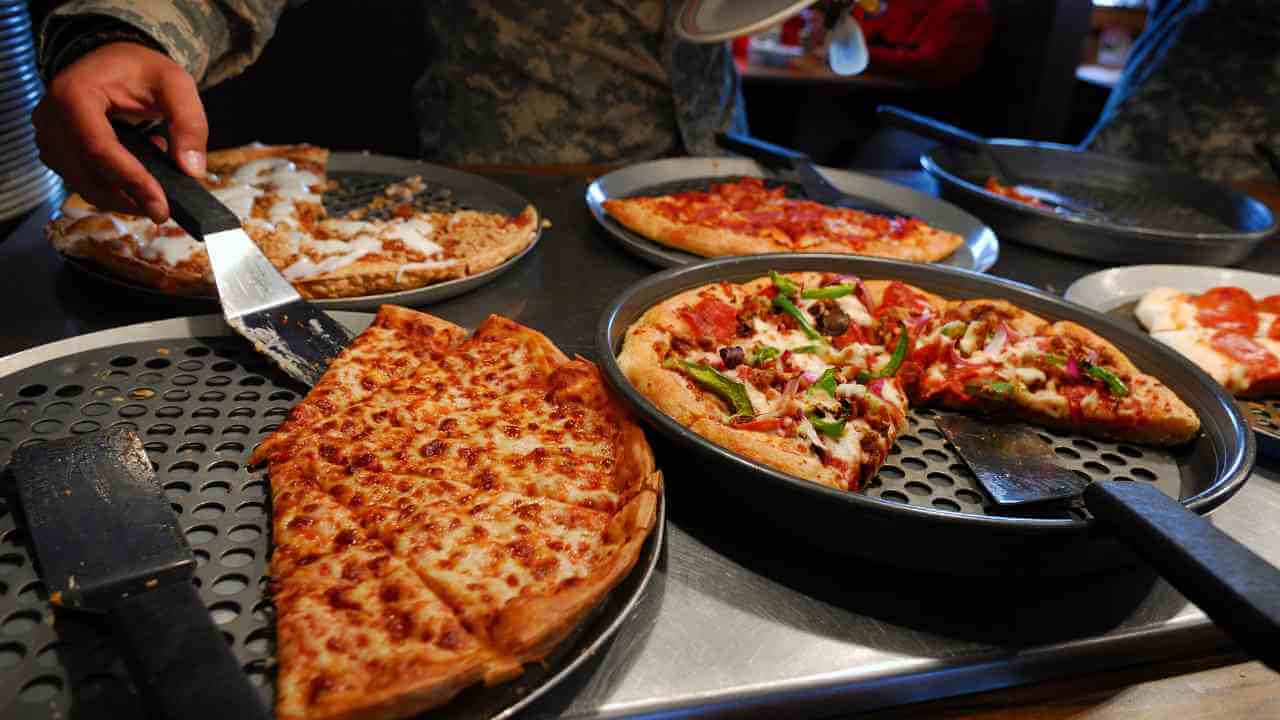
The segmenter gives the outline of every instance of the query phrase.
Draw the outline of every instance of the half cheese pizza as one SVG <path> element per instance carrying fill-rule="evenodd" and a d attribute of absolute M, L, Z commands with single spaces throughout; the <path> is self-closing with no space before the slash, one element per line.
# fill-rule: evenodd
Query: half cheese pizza
<path fill-rule="evenodd" d="M 244 228 L 278 269 L 307 298 L 350 297 L 409 289 L 479 273 L 498 265 L 527 248 L 536 237 L 538 218 L 531 206 L 515 217 L 476 211 L 433 212 L 415 209 L 413 200 L 426 189 L 419 177 L 391 185 L 374 203 L 386 219 L 366 219 L 360 210 L 342 218 L 327 218 L 321 195 L 330 186 L 326 174 L 328 150 L 308 145 L 254 146 L 209 152 L 206 185 L 242 221 Z M 184 295 L 211 295 L 214 291 L 211 269 L 204 248 L 171 220 L 159 226 L 147 219 L 100 211 L 76 194 L 63 203 L 60 217 L 48 223 L 45 233 L 55 248 L 66 255 L 86 259 L 118 275 L 148 287 Z"/>
<path fill-rule="evenodd" d="M 268 465 L 273 501 L 272 587 L 277 611 L 278 682 L 277 718 L 404 718 L 445 702 L 469 684 L 505 682 L 551 651 L 632 568 L 656 518 L 661 479 L 641 430 L 607 390 L 593 363 L 564 356 L 545 336 L 509 320 L 492 315 L 472 334 L 429 315 L 384 305 L 373 324 L 352 343 L 276 432 L 255 449 L 252 462 Z"/>
<path fill-rule="evenodd" d="M 948 300 L 897 281 L 867 281 L 824 273 L 773 274 L 740 284 L 720 283 L 686 291 L 653 306 L 628 330 L 617 362 L 636 388 L 666 414 L 703 437 L 755 461 L 831 487 L 855 491 L 875 475 L 905 424 L 910 404 L 928 404 L 1014 418 L 1109 439 L 1165 446 L 1187 442 L 1199 432 L 1199 418 L 1169 388 L 1142 372 L 1110 343 L 1082 326 L 1064 321 L 1052 323 L 1001 300 Z"/>
<path fill-rule="evenodd" d="M 1240 287 L 1216 287 L 1197 295 L 1169 288 L 1156 288 L 1146 294 L 1135 309 L 1136 317 L 1154 338 L 1169 345 L 1195 363 L 1233 394 L 1243 397 L 1258 397 L 1280 393 L 1280 294 L 1257 299 Z"/>
<path fill-rule="evenodd" d="M 708 190 L 656 196 L 638 196 L 604 201 L 603 208 L 627 228 L 659 243 L 707 257 L 785 252 L 841 253 L 885 257 L 917 262 L 933 262 L 946 258 L 964 243 L 961 236 L 926 225 L 918 219 L 886 216 L 823 205 L 813 201 L 787 198 L 785 186 L 766 187 L 761 179 L 746 177 L 735 181 L 712 184 Z"/>

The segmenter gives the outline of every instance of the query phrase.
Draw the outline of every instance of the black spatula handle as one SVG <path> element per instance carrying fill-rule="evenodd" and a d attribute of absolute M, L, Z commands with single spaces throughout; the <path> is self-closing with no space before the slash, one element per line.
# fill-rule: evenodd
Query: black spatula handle
<path fill-rule="evenodd" d="M 241 228 L 240 219 L 198 182 L 180 169 L 166 153 L 161 150 L 142 132 L 130 125 L 120 122 L 113 122 L 113 126 L 122 145 L 129 150 L 158 181 L 165 193 L 173 220 L 196 240 L 203 241 L 206 236 L 221 231 Z"/>
<path fill-rule="evenodd" d="M 956 146 L 977 152 L 985 152 L 986 139 L 976 134 L 937 120 L 891 105 L 879 105 L 876 110 L 878 118 L 887 125 L 918 134 L 948 145 Z"/>
<path fill-rule="evenodd" d="M 179 582 L 162 586 L 124 600 L 112 613 L 123 634 L 135 681 L 157 717 L 173 720 L 269 720 L 271 715 L 255 689 L 249 684 L 245 675 L 194 589 L 189 583 Z"/>
<path fill-rule="evenodd" d="M 1186 509 L 1152 485 L 1133 481 L 1101 481 L 1092 483 L 1082 494 L 1089 511 L 1129 544 L 1169 582 L 1202 610 L 1243 648 L 1274 670 L 1280 670 L 1280 570 L 1197 515 Z"/>
<path fill-rule="evenodd" d="M 773 144 L 753 137 L 732 133 L 716 133 L 716 141 L 720 147 L 754 159 L 768 167 L 781 167 L 794 170 L 798 165 L 811 163 L 809 156 L 801 152 Z"/>

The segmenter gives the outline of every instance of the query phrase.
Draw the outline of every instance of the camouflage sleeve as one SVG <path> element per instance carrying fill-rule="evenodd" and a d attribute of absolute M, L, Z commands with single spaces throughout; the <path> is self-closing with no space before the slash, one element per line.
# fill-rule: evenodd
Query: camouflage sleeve
<path fill-rule="evenodd" d="M 277 20 L 288 0 L 225 0 L 218 2 L 203 0 L 71 0 L 58 6 L 49 13 L 42 24 L 39 35 L 41 61 L 47 67 L 88 25 L 85 19 L 97 16 L 113 23 L 122 23 L 144 34 L 187 70 L 203 86 L 215 84 L 238 73 L 254 61 L 274 32 Z"/>

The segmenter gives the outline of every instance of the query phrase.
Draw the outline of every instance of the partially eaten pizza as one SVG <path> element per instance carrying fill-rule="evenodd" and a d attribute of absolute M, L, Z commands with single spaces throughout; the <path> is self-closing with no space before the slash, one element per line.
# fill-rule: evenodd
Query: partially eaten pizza
<path fill-rule="evenodd" d="M 686 291 L 653 306 L 627 332 L 617 361 L 630 382 L 663 412 L 707 439 L 755 461 L 830 487 L 856 491 L 875 475 L 905 424 L 908 406 L 922 404 L 1020 418 L 1039 424 L 1099 437 L 1162 446 L 1183 444 L 1199 432 L 1199 418 L 1167 386 L 1138 368 L 1112 344 L 1081 325 L 1066 321 L 1050 322 L 1005 301 L 986 299 L 949 300 L 904 283 L 811 272 L 776 274 L 739 284 L 719 283 Z"/>
<path fill-rule="evenodd" d="M 1197 295 L 1165 287 L 1150 290 L 1135 308 L 1136 317 L 1154 338 L 1169 345 L 1188 358 L 1235 395 L 1243 397 L 1260 397 L 1280 393 L 1280 295 L 1256 298 L 1240 287 L 1216 287 Z"/>
<path fill-rule="evenodd" d="M 520 673 L 523 664 L 545 657 L 632 568 L 654 524 L 662 480 L 641 430 L 609 392 L 592 362 L 564 356 L 545 336 L 512 321 L 492 315 L 473 334 L 424 313 L 384 305 L 372 325 L 354 340 L 278 430 L 255 450 L 252 463 L 267 463 L 273 499 L 272 587 L 277 617 L 277 718 L 400 718 L 444 703 L 469 684 L 502 682 Z"/>
<path fill-rule="evenodd" d="M 372 204 L 380 206 L 385 219 L 368 219 L 358 210 L 345 217 L 327 217 L 321 198 L 329 183 L 326 173 L 328 150 L 310 145 L 252 146 L 209 152 L 206 186 L 241 219 L 246 231 L 283 275 L 307 298 L 353 297 L 416 288 L 432 283 L 473 275 L 497 266 L 529 247 L 537 234 L 538 217 L 531 205 L 515 216 L 469 210 L 443 212 L 416 210 L 412 200 L 426 188 L 418 177 L 390 185 Z M 61 215 L 46 226 L 46 237 L 65 255 L 90 260 L 111 272 L 151 288 L 184 295 L 213 295 L 212 272 L 204 248 L 171 220 L 159 226 L 147 219 L 100 211 L 76 194 L 63 203 Z"/>
<path fill-rule="evenodd" d="M 819 252 L 877 256 L 916 262 L 934 262 L 946 258 L 964 243 L 962 236 L 932 227 L 915 218 L 884 216 L 787 197 L 785 186 L 767 187 L 761 179 L 746 177 L 735 181 L 712 183 L 707 191 L 691 191 L 674 194 L 610 199 L 602 203 L 605 210 L 627 228 L 659 243 L 707 257 L 785 252 Z"/>

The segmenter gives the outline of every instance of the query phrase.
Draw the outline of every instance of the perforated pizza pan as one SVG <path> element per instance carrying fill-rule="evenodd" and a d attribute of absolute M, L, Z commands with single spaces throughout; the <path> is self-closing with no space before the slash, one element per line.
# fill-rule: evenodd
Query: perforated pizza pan
<path fill-rule="evenodd" d="M 448 168 L 419 161 L 367 153 L 334 152 L 330 154 L 327 169 L 330 179 L 338 181 L 338 188 L 325 193 L 324 204 L 332 216 L 363 205 L 381 193 L 387 185 L 415 175 L 421 176 L 427 186 L 426 203 L 427 207 L 446 206 L 500 213 L 510 216 L 516 216 L 532 203 L 518 193 L 493 180 Z M 365 296 L 311 300 L 312 304 L 327 310 L 374 311 L 384 303 L 419 307 L 457 296 L 486 284 L 511 269 L 537 246 L 542 234 L 542 216 L 536 213 L 534 239 L 527 248 L 496 267 L 475 275 L 428 285 L 421 288 Z M 108 272 L 94 262 L 63 255 L 68 266 L 90 279 L 115 290 L 124 290 L 137 299 L 170 307 L 175 301 L 195 309 L 217 308 L 217 298 L 210 296 L 177 295 L 137 284 Z"/>
<path fill-rule="evenodd" d="M 274 690 L 274 615 L 265 591 L 271 532 L 269 484 L 264 472 L 244 467 L 252 447 L 276 427 L 306 391 L 276 371 L 241 338 L 230 334 L 220 316 L 207 315 L 131 326 L 60 341 L 0 359 L 0 468 L 16 447 L 115 425 L 137 430 L 197 559 L 196 582 L 200 595 L 250 679 L 270 704 Z M 51 720 L 144 717 L 109 627 L 97 617 L 51 610 L 11 495 L 0 503 L 0 716 Z M 597 653 L 635 610 L 660 555 L 666 504 L 662 504 L 656 529 L 643 549 L 635 569 L 546 661 L 528 666 L 522 676 L 505 685 L 468 690 L 446 706 L 430 713 L 432 718 L 508 718 L 534 700 Z M 334 313 L 353 332 L 365 328 L 373 316 L 354 313 Z"/>
<path fill-rule="evenodd" d="M 706 189 L 711 183 L 747 177 L 769 178 L 769 172 L 753 160 L 742 158 L 673 158 L 636 164 L 609 173 L 592 182 L 586 193 L 586 203 L 598 223 L 629 252 L 662 267 L 672 267 L 700 262 L 705 258 L 654 242 L 626 228 L 606 213 L 602 203 L 609 199 Z M 867 200 L 905 216 L 915 217 L 934 227 L 960 234 L 965 243 L 940 264 L 978 271 L 988 270 L 998 260 L 999 246 L 995 233 L 974 216 L 947 202 L 915 190 L 866 175 L 825 167 L 821 171 L 833 185 L 854 197 Z M 789 187 L 789 196 L 804 197 L 800 187 Z"/>
<path fill-rule="evenodd" d="M 1143 369 L 1176 390 L 1201 419 L 1202 431 L 1193 442 L 1171 451 L 1102 441 L 1077 434 L 1043 430 L 1040 434 L 1063 464 L 1088 479 L 1115 479 L 1154 483 L 1194 512 L 1205 514 L 1227 500 L 1244 484 L 1254 463 L 1255 443 L 1246 420 L 1232 398 L 1196 366 L 1152 339 L 1102 315 L 1017 283 L 950 268 L 835 255 L 785 255 L 781 254 L 716 260 L 658 273 L 630 287 L 609 305 L 597 329 L 596 344 L 606 378 L 652 427 L 696 458 L 707 471 L 691 478 L 668 472 L 668 484 L 705 483 L 714 486 L 723 499 L 741 501 L 741 516 L 811 540 L 830 550 L 927 570 L 966 574 L 1074 574 L 1135 562 L 1134 557 L 1079 509 L 1030 517 L 999 515 L 934 423 L 941 410 L 911 408 L 909 426 L 866 491 L 841 492 L 763 466 L 709 442 L 666 416 L 626 380 L 616 360 L 626 329 L 653 305 L 680 292 L 719 281 L 739 282 L 765 275 L 769 270 L 838 272 L 870 279 L 897 279 L 949 298 L 1003 298 L 1050 320 L 1074 320 L 1106 337 Z"/>

